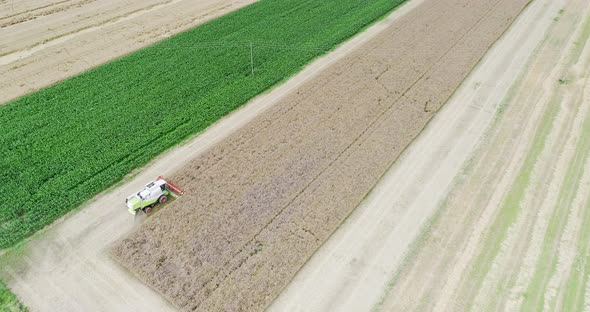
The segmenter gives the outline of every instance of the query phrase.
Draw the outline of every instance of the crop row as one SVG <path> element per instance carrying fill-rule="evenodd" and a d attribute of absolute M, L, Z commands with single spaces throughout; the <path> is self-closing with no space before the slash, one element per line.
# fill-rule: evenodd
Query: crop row
<path fill-rule="evenodd" d="M 0 241 L 0 248 L 8 247 L 29 236 L 121 179 L 132 170 L 146 164 L 157 155 L 195 134 L 253 97 L 295 73 L 311 60 L 327 51 L 390 11 L 405 0 L 324 0 L 262 0 L 232 13 L 47 88 L 20 98 L 0 108 Z M 254 57 L 254 74 L 251 65 L 250 43 Z"/>
<path fill-rule="evenodd" d="M 0 281 L 0 311 L 6 311 L 23 312 L 27 311 L 26 307 L 21 304 L 18 300 L 15 295 L 11 293 L 9 289 Z"/>
<path fill-rule="evenodd" d="M 487 0 L 441 0 L 428 2 L 398 19 L 372 39 L 299 87 L 293 94 L 282 99 L 261 116 L 192 161 L 172 178 L 189 190 L 183 198 L 148 221 L 113 247 L 113 255 L 140 279 L 161 293 L 182 311 L 259 311 L 268 306 L 309 259 L 362 201 L 395 160 L 418 135 L 529 0 L 491 2 Z M 342 302 L 333 301 L 332 311 L 345 306 Z"/>

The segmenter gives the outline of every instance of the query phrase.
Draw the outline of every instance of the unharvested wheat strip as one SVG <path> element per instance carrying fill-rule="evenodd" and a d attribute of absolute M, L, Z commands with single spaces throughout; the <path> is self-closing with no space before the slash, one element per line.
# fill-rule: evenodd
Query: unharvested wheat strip
<path fill-rule="evenodd" d="M 316 116 L 320 116 L 320 114 L 310 114 L 310 118 Z"/>
<path fill-rule="evenodd" d="M 471 135 L 456 137 L 456 133 L 469 133 L 475 136 L 488 124 L 493 117 L 489 112 L 494 110 L 494 102 L 486 101 L 482 109 L 465 108 L 464 103 L 473 103 L 475 94 L 468 91 L 454 98 L 452 106 L 445 105 L 445 126 L 437 125 L 435 131 L 431 128 L 421 134 L 419 140 L 447 143 L 430 149 L 420 145 L 419 150 L 412 149 L 409 153 L 405 152 L 395 165 L 396 169 L 388 171 L 387 175 L 353 213 L 359 209 L 363 210 L 348 222 L 359 223 L 354 226 L 355 230 L 351 230 L 351 223 L 345 224 L 327 241 L 298 274 L 289 286 L 273 304 L 271 311 L 301 310 L 332 311 L 344 308 L 357 311 L 368 310 L 367 303 L 378 299 L 380 294 L 375 291 L 375 285 L 386 284 L 388 276 L 383 273 L 389 268 L 393 268 L 402 255 L 405 244 L 409 244 L 416 230 L 416 219 L 428 214 L 435 208 L 436 202 L 424 200 L 434 193 L 443 192 L 444 186 L 451 177 L 445 173 L 463 160 L 463 156 L 457 157 L 457 150 L 470 149 L 473 143 Z M 499 70 L 489 58 L 484 64 L 479 66 L 478 72 Z M 424 159 L 440 159 L 444 165 L 438 168 L 434 162 L 430 168 L 424 168 Z M 502 84 L 481 87 L 490 90 L 488 94 L 496 94 L 503 91 Z M 471 77 L 469 81 L 463 83 L 462 90 L 471 89 L 473 84 L 478 78 Z M 364 254 L 366 261 L 356 261 Z M 381 206 L 375 202 L 386 204 L 386 207 Z M 424 282 L 425 287 L 431 284 Z"/>
<path fill-rule="evenodd" d="M 330 114 L 330 111 L 326 111 L 322 112 L 320 109 L 317 113 L 308 113 L 310 117 L 306 117 L 305 122 L 310 122 L 318 118 L 324 114 Z M 262 135 L 261 140 L 264 140 L 258 144 L 251 143 L 255 147 L 264 147 L 264 145 L 268 143 L 268 139 L 263 136 Z M 279 137 L 280 141 L 275 144 L 273 143 L 270 144 L 273 149 L 277 148 L 275 147 L 281 145 L 281 143 L 284 144 L 294 140 L 285 140 L 285 143 L 279 142 L 284 140 Z M 314 110 L 318 110 L 319 105 L 313 105 L 310 109 Z M 283 124 L 288 124 L 293 123 L 288 121 L 286 122 L 282 122 L 284 123 L 277 125 L 282 128 L 284 128 L 285 127 L 281 125 Z M 298 175 L 292 173 L 286 173 L 286 176 L 296 176 Z M 287 153 L 289 154 L 288 155 L 293 153 L 289 153 L 288 149 L 287 151 L 283 150 L 278 150 L 282 153 L 288 152 Z M 239 196 L 238 195 L 234 193 L 233 196 L 228 199 L 233 201 L 233 197 Z M 275 133 L 280 130 L 274 130 L 274 127 L 273 130 L 270 130 L 270 133 Z M 239 174 L 236 178 L 243 178 L 244 173 L 243 172 L 241 177 Z M 203 195 L 203 192 L 200 192 L 196 191 L 196 193 L 199 193 L 199 197 Z M 292 116 L 289 118 L 300 118 L 297 116 Z M 200 221 L 204 220 L 202 215 L 201 217 L 200 215 Z M 237 235 L 233 237 L 234 241 L 238 236 Z M 256 173 L 256 175 L 260 175 L 261 171 Z M 238 158 L 242 161 L 244 161 L 242 157 Z M 257 217 L 261 218 L 261 214 L 260 213 Z M 305 128 L 300 125 L 297 125 L 297 127 L 300 127 Z M 283 113 L 281 113 L 281 117 L 282 116 L 286 115 Z M 269 121 L 273 119 L 274 118 L 269 118 Z M 310 135 L 315 135 L 313 134 L 315 133 L 310 133 Z M 225 154 L 227 154 L 227 150 L 226 148 Z M 305 165 L 305 161 L 301 164 Z M 226 227 L 225 226 L 226 230 L 228 229 L 227 225 Z M 247 155 L 245 155 L 245 157 L 250 157 Z M 256 129 L 256 126 L 252 128 Z M 256 135 L 260 136 L 260 133 Z M 222 151 L 220 154 L 224 154 Z M 270 167 L 267 164 L 266 167 Z M 318 135 L 316 134 L 315 134 L 316 137 Z M 256 136 L 253 137 L 256 139 Z M 265 140 L 267 143 L 264 143 Z M 247 136 L 245 137 L 249 137 L 251 136 Z M 230 196 L 233 194 L 229 194 Z M 218 242 L 214 242 L 212 243 L 216 243 Z M 299 161 L 297 162 L 302 163 Z M 291 107 L 290 104 L 289 107 Z M 272 117 L 272 115 L 269 116 Z M 231 172 L 228 173 L 231 174 Z M 313 104 L 315 103 L 310 103 Z M 355 107 L 350 107 L 353 108 Z M 243 144 L 245 143 L 240 143 Z M 284 179 L 286 178 L 281 178 Z"/>
<path fill-rule="evenodd" d="M 389 122 L 390 124 L 392 123 L 390 122 Z M 399 113 L 399 112 L 398 111 L 398 113 Z M 357 159 L 358 159 L 358 158 L 357 157 Z"/>
<path fill-rule="evenodd" d="M 414 257 L 407 260 L 411 270 L 402 268 L 402 272 L 409 271 L 408 275 L 404 274 L 400 280 L 395 280 L 389 295 L 383 304 L 383 310 L 416 310 L 418 305 L 421 309 L 430 310 L 431 300 L 436 297 L 440 284 L 447 278 L 447 271 L 452 262 L 453 250 L 461 250 L 458 245 L 466 236 L 468 225 L 474 222 L 474 211 L 477 206 L 476 199 L 482 200 L 478 194 L 488 194 L 489 186 L 495 183 L 478 183 L 483 180 L 490 180 L 493 174 L 505 171 L 495 165 L 494 154 L 509 158 L 510 150 L 506 151 L 504 147 L 505 143 L 493 145 L 497 147 L 492 151 L 485 153 L 485 158 L 478 160 L 474 166 L 478 172 L 483 171 L 487 172 L 477 179 L 472 177 L 473 181 L 463 181 L 459 184 L 469 185 L 478 188 L 468 192 L 468 196 L 455 205 L 452 198 L 447 200 L 447 204 L 439 209 L 444 211 L 428 232 L 436 236 L 436 250 L 431 251 L 435 257 L 421 256 L 421 261 L 417 264 L 413 261 Z M 534 2 L 519 22 L 513 26 L 511 33 L 512 39 L 506 36 L 502 39 L 511 42 L 528 42 L 520 46 L 521 51 L 515 54 L 527 59 L 531 50 L 538 45 L 552 21 L 555 14 L 547 12 L 546 6 L 559 7 L 560 3 L 554 1 Z M 518 68 L 517 73 L 525 67 L 524 60 L 517 61 L 516 64 L 506 65 L 491 64 L 487 70 L 485 64 L 480 66 L 478 71 L 491 71 L 493 67 L 500 71 L 505 66 L 512 69 Z M 507 88 L 492 91 L 493 97 L 487 101 L 499 104 L 504 96 L 509 95 Z M 515 105 L 521 112 L 510 111 L 511 118 L 524 112 L 528 115 L 529 111 L 524 105 Z M 452 228 L 442 228 L 438 226 L 445 219 L 452 220 Z M 506 70 L 504 74 L 516 77 L 520 75 Z M 516 79 L 507 79 L 497 79 L 506 83 L 516 81 Z M 460 99 L 464 103 L 471 103 L 475 99 Z M 420 241 L 418 246 L 413 246 L 412 250 L 428 243 Z M 534 20 L 537 25 L 527 24 L 529 20 Z M 522 38 L 517 40 L 514 35 L 519 33 Z M 513 50 L 509 57 L 513 57 L 515 52 Z M 536 30 L 531 35 L 531 27 Z M 429 269 L 437 274 L 429 274 Z M 507 44 L 501 41 L 497 44 Z M 415 306 L 410 306 L 410 301 Z"/>
<path fill-rule="evenodd" d="M 421 251 L 418 260 L 422 263 L 432 262 L 436 264 L 436 260 L 426 260 L 425 257 L 438 258 L 446 253 L 462 253 L 462 245 L 439 246 L 439 240 L 445 241 L 447 233 L 441 232 L 439 228 L 434 228 L 432 234 L 433 238 L 426 245 L 429 250 Z M 476 177 L 472 174 L 468 174 L 471 180 L 467 181 L 466 184 L 475 184 L 465 188 L 469 190 L 458 196 L 460 201 L 470 199 L 473 189 L 480 187 L 496 188 L 498 184 L 492 180 L 482 176 Z M 545 53 L 536 60 L 537 66 L 533 66 L 531 73 L 532 78 L 528 78 L 528 80 L 534 80 L 535 76 L 546 78 L 548 74 L 540 70 L 547 66 L 553 67 L 555 60 L 559 57 L 554 57 L 549 53 Z M 395 292 L 401 295 L 395 297 L 408 296 L 415 296 L 416 292 L 411 288 L 417 288 L 418 286 L 428 284 L 424 279 L 420 279 L 418 273 L 418 279 L 408 278 L 404 275 L 403 279 L 410 286 L 395 288 Z M 455 230 L 464 220 L 458 219 L 448 218 L 441 223 L 443 223 L 442 230 L 446 230 L 460 233 L 464 236 L 468 236 L 469 231 Z M 511 102 L 514 104 L 508 105 L 508 109 L 515 107 L 533 107 L 537 102 L 536 96 L 528 98 L 524 95 Z M 423 267 L 424 275 L 430 274 L 436 276 L 436 281 L 441 280 L 445 280 L 448 276 L 445 271 L 444 267 L 433 266 L 431 267 Z M 453 303 L 452 310 L 466 310 L 472 307 L 463 303 L 469 300 L 469 294 L 461 293 L 456 296 L 457 298 Z M 537 93 L 544 88 L 542 85 L 528 81 L 523 83 L 525 92 L 529 95 Z M 558 34 L 546 40 L 552 43 L 551 49 L 557 50 L 554 45 L 557 41 L 560 46 L 564 45 L 562 37 L 568 37 L 569 34 Z M 494 143 L 485 145 L 492 146 L 481 151 L 487 155 L 496 153 L 500 148 L 499 144 Z M 422 295 L 423 301 L 421 302 L 426 302 L 437 295 L 437 285 L 435 284 L 432 292 Z M 432 310 L 428 304 L 416 305 L 418 307 L 413 309 L 399 308 L 390 310 Z M 456 205 L 462 207 L 466 210 L 479 211 L 479 207 L 471 207 L 468 203 L 464 204 Z M 504 113 L 504 119 L 515 116 L 513 110 L 509 110 Z M 508 123 L 514 127 L 514 123 L 518 123 L 528 118 L 522 117 L 518 118 L 513 118 L 512 124 Z M 503 162 L 507 162 L 511 157 L 512 150 L 505 154 Z M 557 82 L 548 80 L 547 85 L 553 88 Z M 417 274 L 419 269 L 414 268 L 412 264 L 412 269 L 407 271 Z M 505 138 L 510 137 L 515 137 L 521 133 L 516 133 L 513 135 L 504 135 Z M 494 162 L 490 161 L 487 165 L 494 167 Z M 481 206 L 484 201 L 480 200 L 476 205 Z M 490 298 L 496 298 L 495 294 L 489 294 Z M 526 90 L 534 90 L 534 92 L 526 92 Z M 461 210 L 454 206 L 453 210 Z M 563 7 L 567 11 L 571 8 Z M 507 171 L 503 169 L 498 172 L 504 172 Z M 457 211 L 454 215 L 461 215 Z M 498 307 L 502 307 L 501 303 L 498 303 Z M 500 127 L 507 128 L 506 124 Z M 501 173 L 497 173 L 496 176 L 501 176 Z M 508 308 L 508 311 L 517 310 Z M 559 66 L 566 67 L 563 63 Z M 535 5 L 540 2 L 534 2 L 533 5 Z M 520 93 L 517 90 L 513 93 Z M 555 10 L 556 15 L 558 10 Z"/>
<path fill-rule="evenodd" d="M 391 124 L 393 123 L 391 122 L 389 122 L 387 123 Z M 399 110 L 397 113 L 400 114 Z M 393 122 L 394 125 L 396 123 L 394 122 Z M 359 159 L 359 157 L 355 158 L 358 159 Z M 359 174 L 358 171 L 357 174 Z M 411 95 L 414 96 L 416 95 Z M 420 102 L 419 100 L 418 102 Z M 417 92 L 418 92 L 418 91 L 417 90 Z M 436 102 L 435 101 L 435 103 L 436 103 Z M 435 105 L 435 107 L 436 107 L 436 106 Z M 362 158 L 362 157 L 361 156 L 361 158 Z M 313 210 L 312 209 L 312 211 L 313 211 Z"/>
<path fill-rule="evenodd" d="M 246 173 L 254 169 L 241 166 L 243 175 L 238 175 L 230 161 L 233 156 L 222 153 L 225 165 L 215 165 L 215 174 L 222 173 L 229 177 L 224 183 L 230 182 L 237 186 L 236 190 L 221 191 L 224 185 L 216 186 L 218 180 L 211 178 L 187 177 L 199 180 L 203 189 L 193 188 L 199 208 L 208 205 L 209 197 L 218 198 L 216 206 L 226 209 L 191 214 L 198 217 L 194 224 L 186 222 L 191 215 L 183 214 L 182 223 L 167 223 L 166 217 L 182 213 L 182 205 L 163 211 L 118 248 L 117 255 L 132 264 L 138 255 L 148 263 L 160 263 L 160 267 L 134 266 L 141 277 L 148 280 L 184 309 L 219 310 L 255 310 L 265 307 L 309 256 L 327 237 L 371 187 L 390 163 L 419 131 L 489 47 L 503 32 L 528 1 L 469 2 L 469 6 L 460 6 L 464 1 L 429 1 L 431 6 L 442 6 L 459 17 L 440 15 L 446 24 L 451 18 L 453 23 L 447 26 L 432 27 L 432 31 L 416 33 L 431 41 L 425 42 L 411 33 L 410 45 L 428 44 L 445 47 L 441 50 L 420 50 L 433 67 L 421 67 L 422 75 L 411 75 L 420 81 L 407 92 L 399 104 L 388 110 L 398 100 L 391 96 L 400 81 L 396 76 L 413 69 L 406 64 L 430 64 L 411 58 L 408 63 L 396 58 L 386 59 L 392 66 L 380 82 L 372 76 L 365 83 L 376 90 L 370 94 L 358 94 L 360 90 L 354 89 L 347 96 L 349 104 L 333 107 L 324 99 L 340 93 L 330 85 L 321 90 L 324 103 L 313 104 L 305 115 L 321 120 L 323 114 L 330 114 L 319 126 L 312 124 L 302 127 L 303 118 L 287 114 L 285 119 L 295 131 L 287 133 L 289 139 L 282 138 L 278 133 L 292 129 L 269 128 L 273 135 L 254 146 L 242 145 L 240 160 L 254 166 L 260 157 L 270 156 L 264 167 L 249 173 L 258 179 L 264 177 L 268 180 L 245 193 L 243 187 L 248 184 Z M 193 228 L 198 230 L 192 238 L 198 240 L 189 245 L 192 249 L 169 252 L 158 262 L 157 246 L 147 247 L 156 241 L 141 242 L 142 230 L 150 231 L 156 238 L 162 235 L 181 241 Z M 338 73 L 338 80 L 331 80 L 351 85 L 357 78 L 347 76 L 366 71 L 354 57 L 355 66 L 342 65 L 350 69 Z M 368 114 L 364 129 L 343 113 Z M 384 65 L 379 59 L 386 56 L 379 52 L 373 66 L 379 81 L 381 76 L 376 70 Z M 196 280 L 189 280 L 187 275 L 175 273 L 186 268 L 188 262 Z M 354 105 L 357 96 L 375 100 L 366 102 L 365 106 Z M 452 33 L 450 41 L 437 35 L 434 30 Z M 308 151 L 302 159 L 291 151 L 304 148 Z M 298 199 L 290 203 L 288 198 L 275 198 L 283 192 Z M 407 25 L 392 34 L 418 30 Z M 384 37 L 402 48 L 409 48 L 391 37 Z M 421 13 L 437 16 L 429 5 Z M 354 133 L 359 129 L 361 137 L 356 143 Z M 400 136 L 399 141 L 391 141 L 392 133 Z M 177 256 L 180 252 L 194 255 L 185 258 Z M 419 23 L 415 16 L 404 21 Z M 253 140 L 265 138 L 259 132 Z M 368 132 L 366 123 L 375 125 Z M 237 228 L 245 225 L 252 224 L 253 228 Z M 235 213 L 228 209 L 237 204 Z M 318 178 L 309 175 L 315 171 Z M 303 191 L 296 190 L 303 185 Z"/>

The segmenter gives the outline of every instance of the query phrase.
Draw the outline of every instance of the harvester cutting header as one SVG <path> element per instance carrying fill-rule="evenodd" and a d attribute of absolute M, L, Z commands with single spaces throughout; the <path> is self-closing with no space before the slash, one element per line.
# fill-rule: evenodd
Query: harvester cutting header
<path fill-rule="evenodd" d="M 146 215 L 152 212 L 154 206 L 158 204 L 165 204 L 171 197 L 178 197 L 183 195 L 185 192 L 173 184 L 165 180 L 160 176 L 154 181 L 147 184 L 144 189 L 126 198 L 126 203 L 131 214 L 136 215 L 139 210 L 143 211 Z"/>

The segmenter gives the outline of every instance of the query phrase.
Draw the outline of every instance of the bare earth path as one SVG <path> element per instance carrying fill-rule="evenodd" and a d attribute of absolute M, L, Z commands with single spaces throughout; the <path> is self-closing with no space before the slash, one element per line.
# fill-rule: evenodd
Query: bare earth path
<path fill-rule="evenodd" d="M 189 311 L 255 311 L 265 308 L 313 253 L 332 233 L 367 194 L 394 160 L 421 131 L 429 120 L 447 100 L 489 48 L 504 32 L 529 1 L 525 0 L 427 0 L 393 24 L 381 34 L 307 83 L 235 134 L 192 162 L 174 177 L 187 191 L 186 195 L 152 218 L 115 248 L 115 255 L 131 270 L 182 309 Z"/>
<path fill-rule="evenodd" d="M 529 302 L 523 307 L 562 307 L 567 301 L 574 307 L 590 306 L 587 262 L 590 245 L 583 238 L 590 225 L 585 196 L 561 196 L 572 202 L 571 209 L 563 209 L 570 217 L 557 216 L 548 221 L 554 207 L 547 203 L 540 209 L 540 222 L 520 227 L 529 218 L 516 217 L 517 228 L 530 229 L 531 243 L 519 246 L 512 229 L 506 237 L 505 245 L 475 291 L 465 285 L 469 261 L 486 248 L 475 231 L 486 232 L 486 225 L 496 213 L 504 194 L 508 193 L 516 174 L 511 174 L 498 183 L 509 162 L 515 168 L 523 161 L 523 151 L 508 152 L 510 157 L 502 156 L 535 132 L 542 109 L 533 109 L 537 100 L 530 90 L 551 90 L 560 78 L 569 89 L 564 98 L 572 98 L 572 109 L 555 117 L 560 129 L 550 142 L 563 133 L 583 133 L 584 124 L 576 112 L 587 112 L 587 100 L 576 101 L 578 74 L 583 78 L 587 62 L 578 62 L 570 76 L 552 75 L 554 59 L 574 48 L 582 40 L 567 40 L 568 31 L 583 29 L 584 2 L 569 0 L 536 0 L 490 53 L 419 138 L 403 155 L 361 205 L 298 274 L 293 282 L 271 307 L 273 311 L 347 310 L 358 311 L 373 307 L 388 310 L 455 310 L 468 307 L 470 298 L 479 309 L 494 310 L 520 306 L 525 298 L 534 297 L 534 305 Z M 172 175 L 197 156 L 336 60 L 384 29 L 393 21 L 388 19 L 318 62 L 280 88 L 254 101 L 187 144 L 163 156 L 130 181 L 100 196 L 81 211 L 71 214 L 34 238 L 18 256 L 7 255 L 0 259 L 0 275 L 33 311 L 52 310 L 165 311 L 173 309 L 169 304 L 113 261 L 107 253 L 111 243 L 129 233 L 134 224 L 120 203 L 147 180 L 161 174 Z M 565 153 L 544 152 L 545 166 L 562 168 L 576 153 L 580 135 L 571 134 L 563 143 Z M 563 169 L 556 169 L 558 174 L 548 176 L 554 183 L 527 197 L 550 201 L 558 197 L 560 187 L 567 179 Z M 517 109 L 521 101 L 526 103 L 513 118 L 495 123 L 485 142 L 480 142 L 484 132 L 498 115 L 498 108 Z M 585 168 L 566 185 L 578 185 L 579 193 L 588 194 L 590 177 L 582 160 L 571 167 Z M 557 250 L 555 270 L 544 270 L 536 265 L 538 259 L 547 260 L 542 250 Z M 552 225 L 561 231 L 552 244 L 542 244 L 544 231 Z M 562 27 L 548 33 L 544 48 L 553 53 L 532 50 L 554 22 Z M 526 255 L 514 274 L 514 257 L 506 256 L 517 250 Z M 527 286 L 533 278 L 544 281 L 545 288 L 529 290 Z M 516 126 L 527 118 L 533 120 L 525 132 Z M 536 181 L 544 181 L 543 169 L 536 169 Z M 489 289 L 511 290 L 492 293 L 502 300 L 494 302 Z M 565 61 L 556 66 L 562 70 L 577 62 Z M 535 65 L 524 66 L 534 51 Z M 477 153 L 464 169 L 464 164 L 475 148 Z M 481 217 L 477 210 L 485 207 L 490 211 Z M 503 142 L 504 149 L 494 152 L 500 145 L 493 140 Z M 524 69 L 534 79 L 518 74 Z M 418 236 L 425 223 L 429 230 Z M 526 118 L 527 108 L 536 113 Z M 509 144 L 509 138 L 523 136 Z M 484 154 L 491 154 L 490 159 L 482 159 Z M 496 196 L 489 190 L 497 188 Z M 524 296 L 527 291 L 535 296 Z"/>
<path fill-rule="evenodd" d="M 155 42 L 251 3 L 256 0 L 100 0 L 24 0 L 18 1 L 0 0 L 0 104 L 74 75 Z"/>
<path fill-rule="evenodd" d="M 342 225 L 305 265 L 282 294 L 275 301 L 269 310 L 274 312 L 289 311 L 367 311 L 378 305 L 390 281 L 399 269 L 412 244 L 418 237 L 421 230 L 440 207 L 457 177 L 493 122 L 503 99 L 507 96 L 511 87 L 526 68 L 527 61 L 533 56 L 536 46 L 542 41 L 554 18 L 566 1 L 535 0 L 521 15 L 506 34 L 488 52 L 485 57 L 412 145 L 402 155 L 366 198 Z M 412 297 L 412 293 L 402 292 L 395 299 L 400 306 Z M 424 279 L 424 283 L 416 284 L 416 288 L 429 287 L 430 281 Z M 428 271 L 432 278 L 436 278 L 436 272 Z"/>
<path fill-rule="evenodd" d="M 590 274 L 590 95 L 590 14 L 590 2 L 581 0 L 545 1 L 552 7 L 553 22 L 541 44 L 537 47 L 527 68 L 517 79 L 508 95 L 502 99 L 502 109 L 487 137 L 467 166 L 419 241 L 413 246 L 404 266 L 390 277 L 389 290 L 380 306 L 384 310 L 489 311 L 587 311 L 590 306 L 589 278 Z"/>
<path fill-rule="evenodd" d="M 139 174 L 123 184 L 98 196 L 79 211 L 71 213 L 32 238 L 18 255 L 10 253 L 0 257 L 0 276 L 31 311 L 170 311 L 174 308 L 155 292 L 131 275 L 109 257 L 109 249 L 112 243 L 128 234 L 137 224 L 124 206 L 125 197 L 141 188 L 146 182 L 160 175 L 171 176 L 196 157 L 260 114 L 307 81 L 381 32 L 402 15 L 422 1 L 413 0 L 390 16 L 344 44 L 336 50 L 307 66 L 303 71 L 272 91 L 253 100 L 217 123 L 187 143 L 163 155 L 141 170 Z"/>

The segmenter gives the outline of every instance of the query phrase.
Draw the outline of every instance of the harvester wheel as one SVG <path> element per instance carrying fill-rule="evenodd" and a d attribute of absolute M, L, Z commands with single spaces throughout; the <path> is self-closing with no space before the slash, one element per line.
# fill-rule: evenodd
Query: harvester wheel
<path fill-rule="evenodd" d="M 149 214 L 152 212 L 152 208 L 153 207 L 150 206 L 146 207 L 143 209 L 144 213 Z"/>
<path fill-rule="evenodd" d="M 159 203 L 163 203 L 162 204 L 166 202 L 167 202 L 167 197 L 166 195 L 162 195 L 159 199 Z"/>

